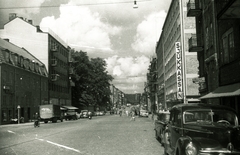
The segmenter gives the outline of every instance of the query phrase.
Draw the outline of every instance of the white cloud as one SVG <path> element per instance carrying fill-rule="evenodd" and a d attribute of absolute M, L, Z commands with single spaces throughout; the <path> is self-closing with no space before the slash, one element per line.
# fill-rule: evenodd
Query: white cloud
<path fill-rule="evenodd" d="M 160 11 L 162 12 L 153 13 L 146 17 L 145 20 L 140 23 L 137 28 L 137 33 L 135 36 L 134 43 L 132 43 L 132 47 L 135 51 L 148 55 L 153 55 L 155 51 L 156 44 L 161 33 L 162 27 L 163 26 L 166 15 L 165 11 Z"/>
<path fill-rule="evenodd" d="M 121 29 L 120 27 L 113 26 L 108 23 L 102 22 L 101 16 L 96 12 L 92 12 L 88 7 L 80 6 L 75 6 L 71 3 L 60 5 L 60 15 L 58 19 L 53 16 L 43 18 L 40 24 L 41 27 L 48 27 L 54 31 L 61 38 L 71 46 L 72 44 L 74 48 L 83 50 L 87 48 L 87 51 L 100 50 L 108 52 L 112 51 L 111 47 L 112 47 L 110 36 L 120 33 Z"/>
<path fill-rule="evenodd" d="M 147 70 L 150 63 L 150 62 L 149 58 L 143 55 L 139 57 L 119 57 L 115 55 L 106 59 L 105 59 L 107 63 L 107 69 L 109 73 L 112 73 L 112 75 L 115 75 L 123 77 L 135 77 L 139 76 L 146 75 Z"/>
<path fill-rule="evenodd" d="M 120 90 L 131 91 L 138 90 L 136 91 L 143 90 L 144 81 L 146 81 L 146 75 L 148 71 L 148 68 L 150 64 L 150 59 L 147 57 L 143 55 L 139 57 L 119 57 L 115 55 L 106 59 L 105 59 L 107 63 L 107 70 L 114 78 L 113 82 Z"/>

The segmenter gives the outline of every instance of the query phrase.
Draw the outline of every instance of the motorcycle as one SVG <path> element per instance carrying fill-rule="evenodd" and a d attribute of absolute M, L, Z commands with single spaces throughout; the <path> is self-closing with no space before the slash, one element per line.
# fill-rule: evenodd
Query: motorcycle
<path fill-rule="evenodd" d="M 91 121 L 92 117 L 90 114 L 88 117 Z"/>
<path fill-rule="evenodd" d="M 35 127 L 40 127 L 40 124 L 38 120 L 34 121 L 34 127 L 37 128 Z"/>

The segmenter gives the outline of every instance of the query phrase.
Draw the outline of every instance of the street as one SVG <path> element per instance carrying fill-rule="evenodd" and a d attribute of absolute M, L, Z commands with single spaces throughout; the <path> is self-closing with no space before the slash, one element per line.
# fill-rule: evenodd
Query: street
<path fill-rule="evenodd" d="M 155 139 L 154 124 L 149 118 L 143 117 L 137 117 L 135 121 L 130 121 L 130 117 L 124 115 L 121 117 L 118 115 L 111 115 L 107 114 L 104 116 L 95 116 L 92 120 L 86 119 L 81 119 L 74 121 L 68 121 L 45 124 L 41 122 L 40 128 L 34 128 L 32 123 L 19 124 L 12 125 L 0 126 L 0 154 L 3 155 L 7 154 L 8 155 L 48 155 L 46 154 L 64 155 L 68 154 L 72 155 L 76 154 L 89 155 L 99 155 L 103 154 L 112 155 L 163 155 L 163 148 L 159 142 Z"/>

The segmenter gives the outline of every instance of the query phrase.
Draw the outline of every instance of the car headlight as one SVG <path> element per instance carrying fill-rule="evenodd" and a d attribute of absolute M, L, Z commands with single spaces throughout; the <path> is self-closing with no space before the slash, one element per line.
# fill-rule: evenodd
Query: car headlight
<path fill-rule="evenodd" d="M 197 149 L 192 143 L 191 141 L 186 147 L 185 151 L 186 153 L 186 155 L 197 155 Z"/>

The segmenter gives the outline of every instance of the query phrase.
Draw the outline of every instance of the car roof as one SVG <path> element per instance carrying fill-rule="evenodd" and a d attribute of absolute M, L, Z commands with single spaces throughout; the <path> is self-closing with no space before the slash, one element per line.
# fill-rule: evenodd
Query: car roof
<path fill-rule="evenodd" d="M 172 107 L 170 110 L 171 112 L 174 109 L 180 109 L 184 110 L 193 109 L 212 109 L 225 110 L 229 110 L 235 112 L 235 110 L 227 106 L 213 104 L 199 103 L 190 103 L 188 104 L 178 104 Z"/>

